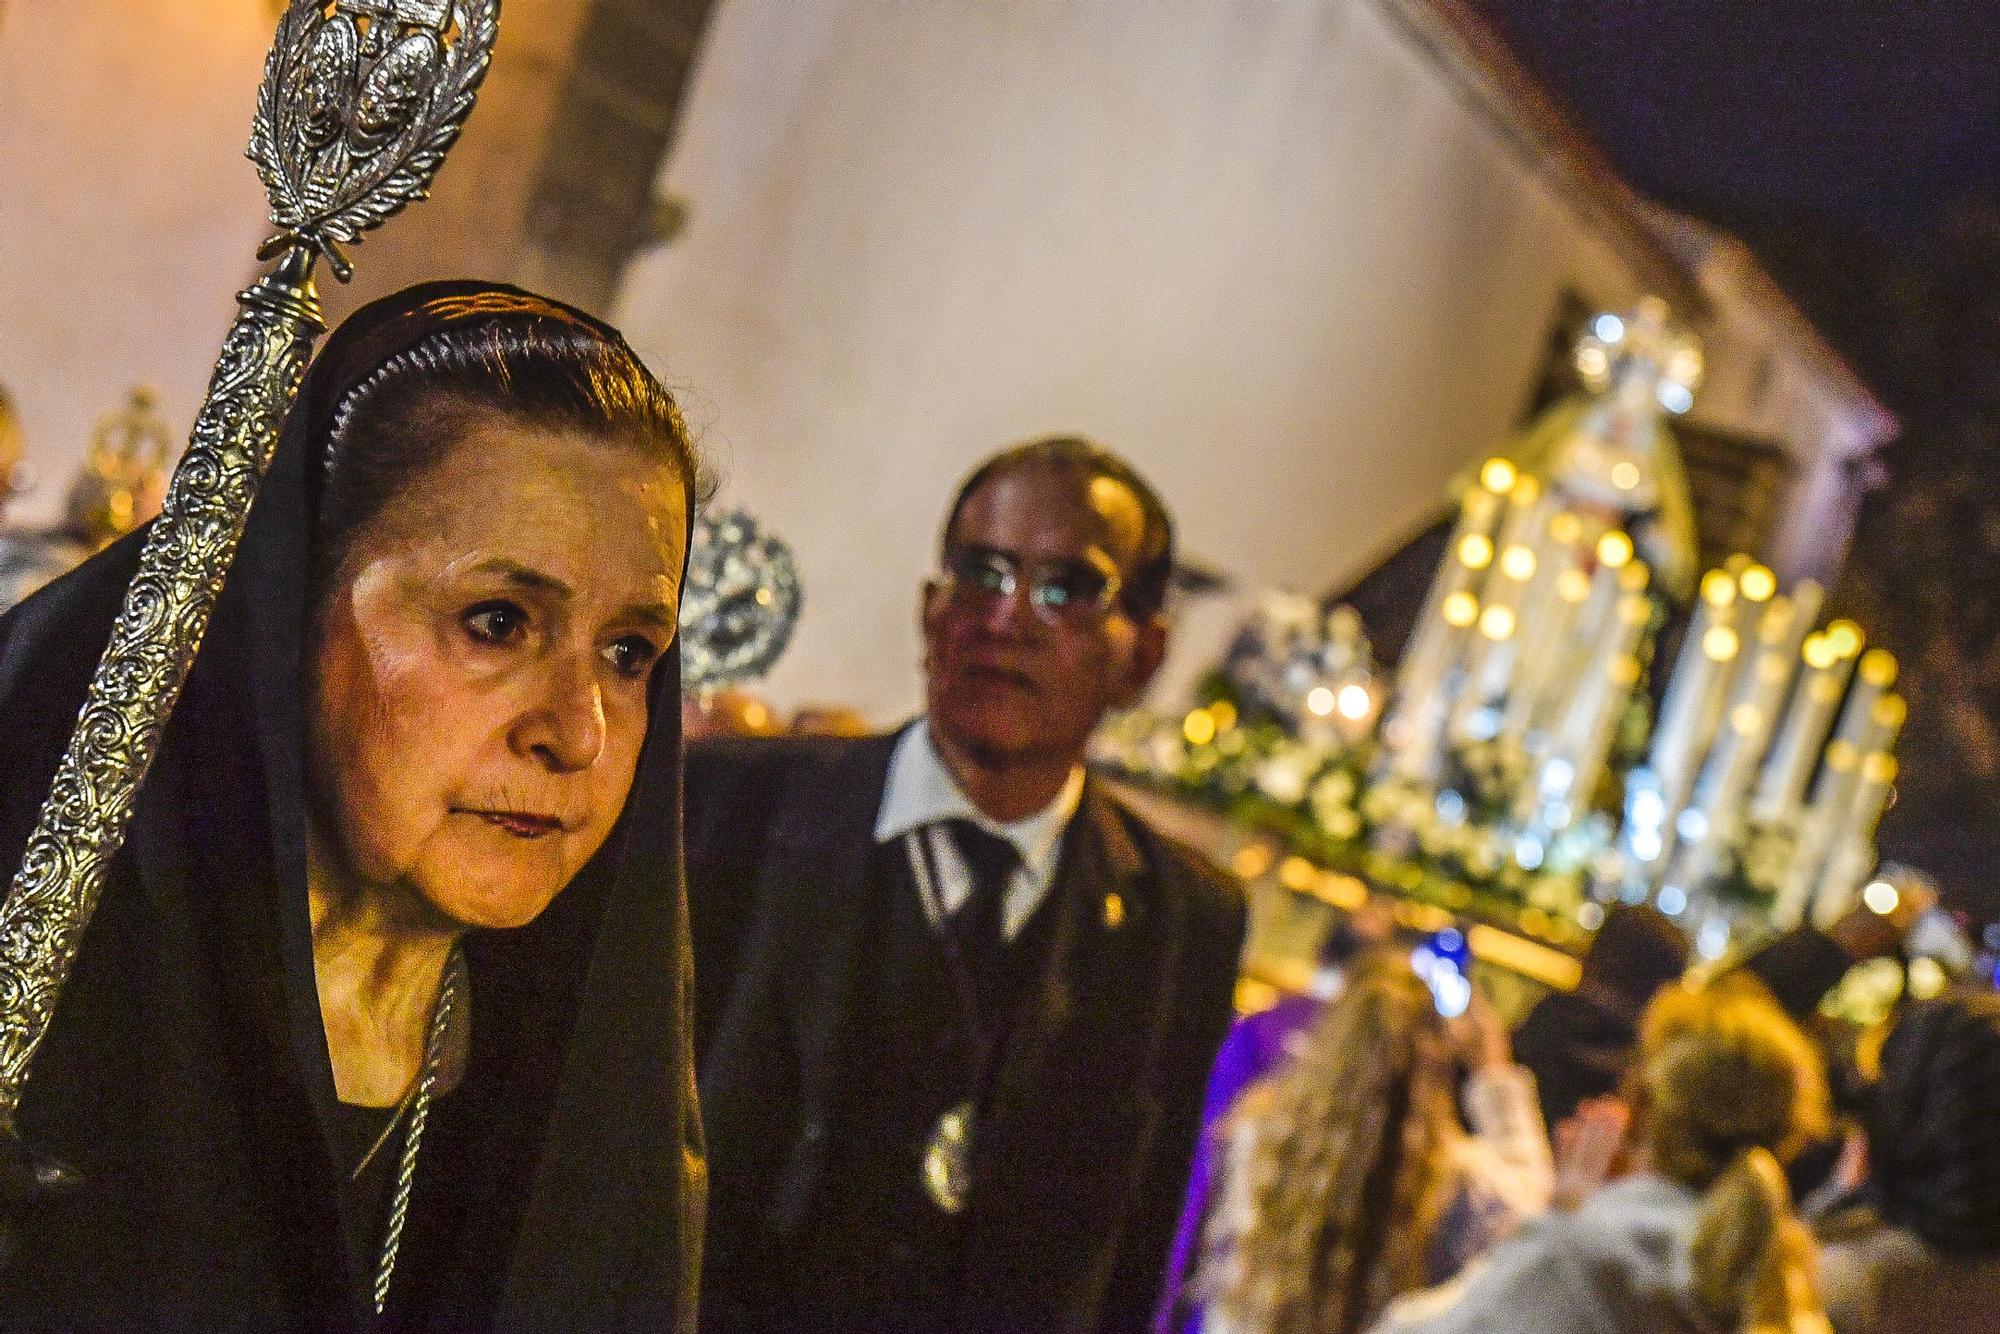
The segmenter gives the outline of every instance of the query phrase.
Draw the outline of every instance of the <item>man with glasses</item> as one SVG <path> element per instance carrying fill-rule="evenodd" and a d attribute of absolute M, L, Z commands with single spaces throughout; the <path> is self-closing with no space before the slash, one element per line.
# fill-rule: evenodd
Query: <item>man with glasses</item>
<path fill-rule="evenodd" d="M 1173 547 L 1170 519 L 1154 491 L 1124 460 L 1085 440 L 1063 437 L 1021 444 L 986 461 L 961 488 L 945 525 L 939 572 L 921 594 L 927 713 L 890 737 L 722 742 L 692 750 L 688 762 L 687 854 L 698 988 L 698 1067 L 712 1173 L 703 1316 L 705 1330 L 1088 1330 L 1144 1328 L 1157 1295 L 1197 1129 L 1206 1072 L 1228 1023 L 1244 922 L 1240 892 L 1218 871 L 1155 832 L 1084 773 L 1084 746 L 1106 711 L 1134 702 L 1162 661 Z"/>

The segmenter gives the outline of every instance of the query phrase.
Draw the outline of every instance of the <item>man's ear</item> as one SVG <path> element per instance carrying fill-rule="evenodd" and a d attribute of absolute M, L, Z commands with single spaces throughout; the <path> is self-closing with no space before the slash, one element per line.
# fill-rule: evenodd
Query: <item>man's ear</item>
<path fill-rule="evenodd" d="M 1136 634 L 1125 674 L 1113 701 L 1115 708 L 1128 708 L 1135 704 L 1144 693 L 1162 665 L 1169 641 L 1169 622 L 1165 613 L 1157 613 L 1135 623 Z"/>

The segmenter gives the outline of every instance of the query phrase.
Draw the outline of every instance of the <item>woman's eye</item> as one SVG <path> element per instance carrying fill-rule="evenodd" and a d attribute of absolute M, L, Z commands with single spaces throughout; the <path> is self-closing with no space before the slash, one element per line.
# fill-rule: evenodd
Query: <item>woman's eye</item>
<path fill-rule="evenodd" d="M 605 649 L 605 656 L 619 674 L 630 679 L 638 679 L 647 676 L 661 652 L 650 640 L 640 636 L 630 636 L 614 642 Z"/>
<path fill-rule="evenodd" d="M 504 600 L 477 604 L 462 614 L 462 623 L 470 636 L 476 641 L 484 644 L 501 645 L 516 643 L 525 635 L 528 623 L 527 613 L 516 604 Z"/>

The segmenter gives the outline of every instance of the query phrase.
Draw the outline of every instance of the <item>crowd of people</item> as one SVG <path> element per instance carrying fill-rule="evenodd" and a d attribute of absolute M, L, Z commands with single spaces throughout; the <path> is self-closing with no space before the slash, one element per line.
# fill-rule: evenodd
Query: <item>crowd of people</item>
<path fill-rule="evenodd" d="M 1218 1169 L 1196 1177 L 1182 1234 L 1198 1236 L 1191 1262 L 1174 1271 L 1158 1330 L 1375 1331 L 1379 1334 L 1474 1334 L 1479 1331 L 1884 1334 L 1995 1329 L 2000 1314 L 2000 994 L 1956 992 L 1904 1006 L 1884 1034 L 1863 1035 L 1859 1047 L 1828 1042 L 1813 1011 L 1849 965 L 1894 945 L 1921 901 L 1885 917 L 1861 908 L 1827 932 L 1799 929 L 1714 977 L 1686 978 L 1687 944 L 1670 921 L 1648 907 L 1615 907 L 1597 936 L 1578 989 L 1545 997 L 1509 1040 L 1476 1005 L 1463 1019 L 1442 1020 L 1404 950 L 1385 944 L 1360 957 L 1268 1071 L 1214 1111 Z"/>
<path fill-rule="evenodd" d="M 1165 655 L 1175 531 L 1165 502 L 1128 461 L 1085 438 L 1039 438 L 987 458 L 943 508 L 936 573 L 915 592 L 926 690 L 922 713 L 883 736 L 830 716 L 803 735 L 682 707 L 673 633 L 702 470 L 673 398 L 612 328 L 568 306 L 504 286 L 439 282 L 368 305 L 335 332 L 308 373 L 16 1117 L 0 1134 L 0 1328 L 857 1330 L 862 1331 L 1612 1331 L 1973 1331 L 2000 1320 L 2000 997 L 1951 995 L 1905 1008 L 1886 1040 L 1830 1067 L 1811 1015 L 1855 960 L 1894 950 L 1906 921 L 1858 911 L 1827 932 L 1800 930 L 1699 984 L 1675 925 L 1640 906 L 1611 911 L 1572 991 L 1549 995 L 1512 1034 L 1483 998 L 1442 1009 L 1380 911 L 1359 912 L 1330 939 L 1311 992 L 1238 1022 L 1233 1007 L 1246 918 L 1240 886 L 1158 828 L 1083 764 L 1092 731 L 1144 691 Z M 145 540 L 134 533 L 0 618 L 0 861 L 18 863 Z"/>

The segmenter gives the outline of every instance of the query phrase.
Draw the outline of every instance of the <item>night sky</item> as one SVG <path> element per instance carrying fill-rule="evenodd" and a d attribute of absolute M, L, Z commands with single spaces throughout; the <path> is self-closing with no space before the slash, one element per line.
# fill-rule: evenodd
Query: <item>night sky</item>
<path fill-rule="evenodd" d="M 1484 0 L 1483 5 L 1532 71 L 1557 93 L 1634 184 L 1661 201 L 1725 224 L 1757 229 L 1799 221 L 1914 233 L 1956 201 L 2000 198 L 2000 7 L 1988 0 L 1938 0 L 1886 5 L 1879 0 L 1744 0 L 1605 4 L 1600 0 Z"/>

